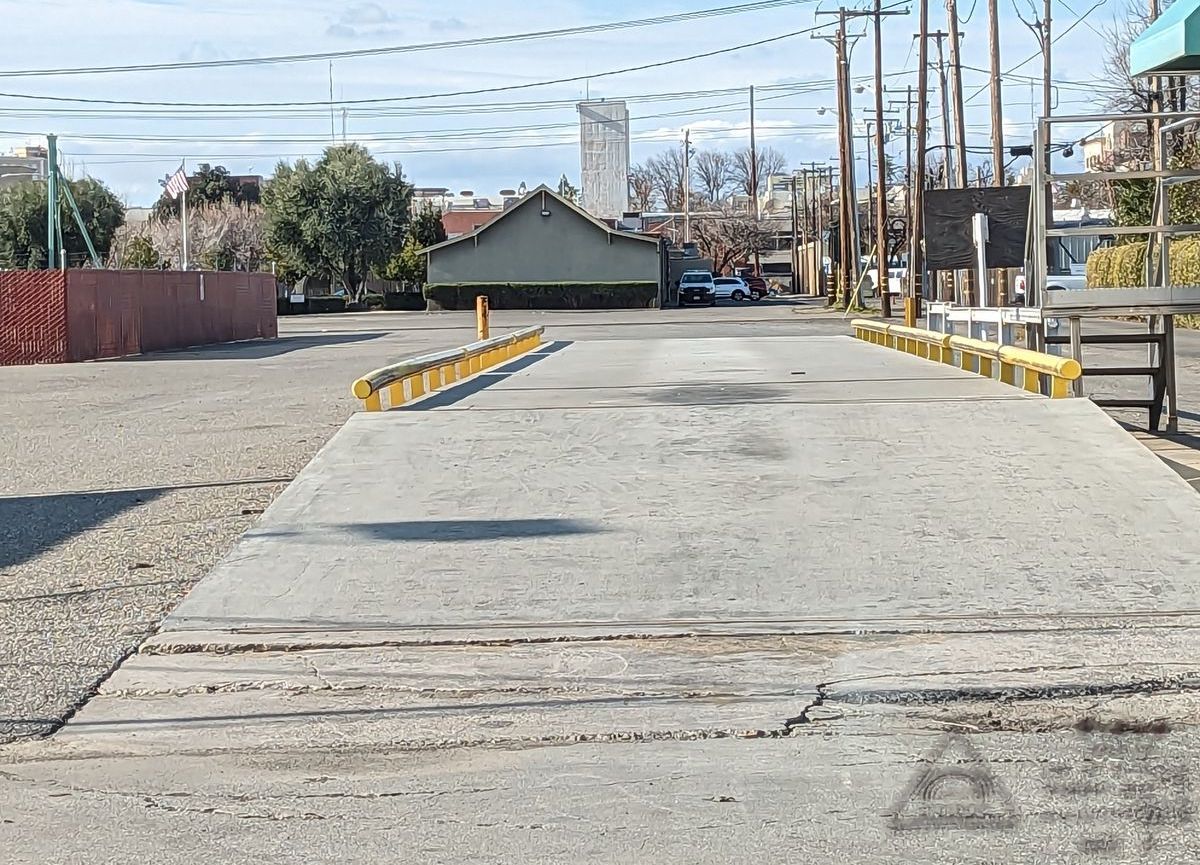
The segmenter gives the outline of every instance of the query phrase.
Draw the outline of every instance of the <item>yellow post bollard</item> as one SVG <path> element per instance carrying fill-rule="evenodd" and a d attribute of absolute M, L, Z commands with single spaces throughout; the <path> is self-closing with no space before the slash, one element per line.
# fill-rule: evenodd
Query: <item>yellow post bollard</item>
<path fill-rule="evenodd" d="M 476 302 L 477 324 L 477 338 L 480 342 L 489 338 L 489 301 L 486 295 L 477 296 Z"/>

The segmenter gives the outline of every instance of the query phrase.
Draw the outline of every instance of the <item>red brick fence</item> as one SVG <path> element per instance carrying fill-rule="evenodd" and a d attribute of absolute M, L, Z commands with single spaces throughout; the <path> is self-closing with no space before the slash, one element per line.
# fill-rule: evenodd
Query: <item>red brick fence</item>
<path fill-rule="evenodd" d="M 66 271 L 0 271 L 0 365 L 67 362 L 116 357 L 168 349 L 277 336 L 275 279 L 271 274 L 219 272 L 72 270 Z"/>

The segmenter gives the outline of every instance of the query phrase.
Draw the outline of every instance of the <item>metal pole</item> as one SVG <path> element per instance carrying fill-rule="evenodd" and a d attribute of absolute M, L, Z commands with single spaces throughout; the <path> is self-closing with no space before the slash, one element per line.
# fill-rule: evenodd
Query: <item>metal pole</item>
<path fill-rule="evenodd" d="M 792 276 L 792 294 L 798 294 L 801 282 L 799 257 L 799 218 L 796 186 L 797 182 L 797 173 L 793 172 L 790 185 L 791 199 L 791 254 Z"/>
<path fill-rule="evenodd" d="M 1052 110 L 1052 19 L 1051 12 L 1052 0 L 1044 0 L 1042 28 L 1040 33 L 1043 52 L 1043 87 L 1042 100 L 1043 116 L 1050 117 Z M 1054 228 L 1054 203 L 1052 189 L 1046 196 L 1045 210 L 1046 228 Z M 1042 157 L 1044 161 L 1046 174 L 1050 175 L 1052 168 L 1050 143 L 1047 139 L 1042 149 Z M 1046 238 L 1046 260 L 1048 265 L 1056 253 L 1054 238 Z M 997 171 L 1002 173 L 1003 168 L 998 166 Z"/>
<path fill-rule="evenodd" d="M 187 193 L 186 188 L 181 194 L 181 217 L 182 247 L 181 256 L 182 270 L 187 271 L 190 263 L 189 250 L 188 216 Z"/>
<path fill-rule="evenodd" d="M 878 286 L 882 316 L 886 318 L 892 314 L 889 290 L 887 244 L 887 224 L 888 220 L 886 162 L 883 132 L 883 80 L 882 73 L 881 0 L 875 0 L 874 8 L 875 100 L 876 130 L 876 160 L 878 167 L 878 187 L 876 195 L 876 233 Z"/>
<path fill-rule="evenodd" d="M 928 82 L 928 0 L 919 0 L 919 32 L 917 106 L 915 164 L 913 168 L 910 222 L 911 242 L 909 263 L 910 277 L 910 296 L 906 298 L 905 325 L 915 327 L 920 314 L 920 301 L 924 294 L 923 206 L 926 165 Z"/>
<path fill-rule="evenodd" d="M 690 130 L 685 130 L 683 149 L 684 172 L 683 185 L 684 235 L 683 240 L 686 245 L 690 241 Z"/>
<path fill-rule="evenodd" d="M 752 84 L 749 89 L 750 154 L 751 214 L 757 234 L 757 230 L 759 218 L 759 183 L 756 138 L 755 105 L 755 93 L 754 88 Z M 756 241 L 754 251 L 754 276 L 761 276 L 760 252 Z"/>
<path fill-rule="evenodd" d="M 58 174 L 57 151 L 57 135 L 47 134 L 47 268 L 52 270 L 57 268 L 58 240 L 58 193 L 57 186 Z"/>
<path fill-rule="evenodd" d="M 332 60 L 329 64 L 329 104 L 331 128 L 331 143 L 336 145 L 337 141 L 336 132 L 336 121 L 335 116 L 334 93 L 333 64 Z"/>

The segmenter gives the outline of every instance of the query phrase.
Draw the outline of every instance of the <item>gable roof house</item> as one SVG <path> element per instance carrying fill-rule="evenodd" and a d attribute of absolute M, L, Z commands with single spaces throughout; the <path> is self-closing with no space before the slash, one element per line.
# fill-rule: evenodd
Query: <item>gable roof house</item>
<path fill-rule="evenodd" d="M 597 308 L 658 306 L 665 286 L 669 256 L 659 238 L 613 229 L 543 184 L 478 229 L 423 250 L 428 266 L 426 293 L 432 308 L 474 308 L 476 295 L 487 294 L 493 308 Z"/>

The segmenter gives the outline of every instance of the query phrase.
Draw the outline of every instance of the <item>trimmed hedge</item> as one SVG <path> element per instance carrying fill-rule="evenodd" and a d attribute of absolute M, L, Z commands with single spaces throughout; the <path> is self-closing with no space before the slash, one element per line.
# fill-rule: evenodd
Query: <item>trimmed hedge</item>
<path fill-rule="evenodd" d="M 385 292 L 382 296 L 383 309 L 395 311 L 425 311 L 427 307 L 427 302 L 423 292 Z"/>
<path fill-rule="evenodd" d="M 487 295 L 491 309 L 588 309 L 645 308 L 654 306 L 660 293 L 657 282 L 628 281 L 599 283 L 537 282 L 509 283 L 430 283 L 425 286 L 424 294 L 431 304 L 439 308 L 449 310 L 473 309 L 478 295 Z"/>
<path fill-rule="evenodd" d="M 1089 288 L 1107 288 L 1139 286 L 1145 282 L 1146 243 L 1138 242 L 1095 250 L 1089 256 L 1087 263 L 1087 284 Z M 1190 238 L 1170 243 L 1170 277 L 1173 285 L 1200 285 L 1200 238 Z"/>
<path fill-rule="evenodd" d="M 345 312 L 347 308 L 347 298 L 344 296 L 311 296 L 306 299 L 306 311 L 309 313 L 334 313 Z"/>

